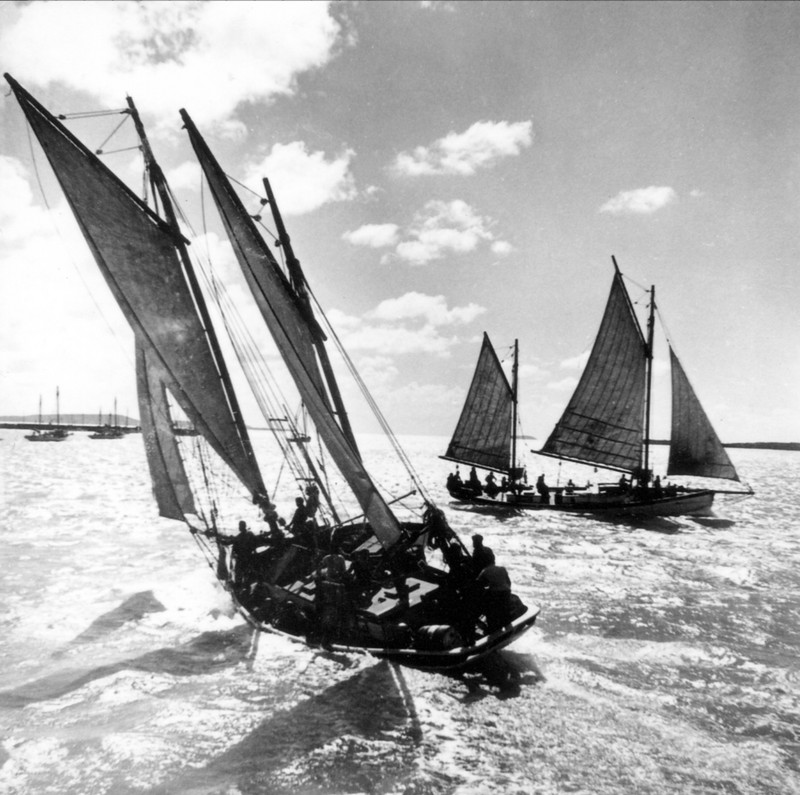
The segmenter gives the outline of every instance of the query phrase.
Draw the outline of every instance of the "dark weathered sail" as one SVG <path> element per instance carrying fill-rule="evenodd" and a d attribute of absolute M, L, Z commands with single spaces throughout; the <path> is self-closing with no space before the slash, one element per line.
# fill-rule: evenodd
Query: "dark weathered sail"
<path fill-rule="evenodd" d="M 672 395 L 672 424 L 670 450 L 667 475 L 682 475 L 739 480 L 736 470 L 697 398 L 674 351 L 670 348 Z"/>
<path fill-rule="evenodd" d="M 315 426 L 331 456 L 352 490 L 378 538 L 385 547 L 393 544 L 400 536 L 399 523 L 373 484 L 358 455 L 337 422 L 323 387 L 312 339 L 313 319 L 298 298 L 229 182 L 188 115 L 181 111 L 189 135 L 242 270 L 257 304 Z"/>
<path fill-rule="evenodd" d="M 563 415 L 540 452 L 544 454 L 623 471 L 632 471 L 640 466 L 643 440 L 645 387 L 646 381 L 646 344 L 618 270 L 614 279 L 601 326 L 582 377 Z"/>
<path fill-rule="evenodd" d="M 512 427 L 513 393 L 488 336 L 485 332 L 476 368 L 463 409 L 446 453 L 442 458 L 497 471 L 507 472 L 510 467 Z"/>
<path fill-rule="evenodd" d="M 243 438 L 233 417 L 203 325 L 200 320 L 176 250 L 174 232 L 63 126 L 10 77 L 6 75 L 30 124 L 49 160 L 97 263 L 126 318 L 139 338 L 145 341 L 149 352 L 158 357 L 174 386 L 174 397 L 188 417 L 253 494 L 265 491 L 247 439 Z"/>
<path fill-rule="evenodd" d="M 192 494 L 174 435 L 166 396 L 164 378 L 167 374 L 159 367 L 157 357 L 147 355 L 144 345 L 136 343 L 136 358 L 137 391 L 142 434 L 154 492 L 160 515 L 167 518 L 183 520 L 185 516 L 196 512 Z"/>

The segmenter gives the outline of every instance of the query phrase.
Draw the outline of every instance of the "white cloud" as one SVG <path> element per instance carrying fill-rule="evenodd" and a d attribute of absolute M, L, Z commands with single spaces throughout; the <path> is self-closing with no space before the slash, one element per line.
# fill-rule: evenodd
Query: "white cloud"
<path fill-rule="evenodd" d="M 32 82 L 42 86 L 57 83 L 93 94 L 111 108 L 122 105 L 122 91 L 133 95 L 140 109 L 174 125 L 178 106 L 185 106 L 199 125 L 228 119 L 241 103 L 263 101 L 294 92 L 297 75 L 328 63 L 341 32 L 338 23 L 329 14 L 329 3 L 193 2 L 129 2 L 33 3 L 21 6 L 16 21 L 0 34 L 0 49 L 3 53 L 4 67 L 23 83 Z"/>
<path fill-rule="evenodd" d="M 589 358 L 590 352 L 591 351 L 587 350 L 582 353 L 564 360 L 560 362 L 559 367 L 565 369 L 582 370 L 585 366 Z"/>
<path fill-rule="evenodd" d="M 491 248 L 493 253 L 499 256 L 506 256 L 512 252 L 513 248 L 509 242 L 505 241 L 499 240 L 492 243 Z"/>
<path fill-rule="evenodd" d="M 348 351 L 378 351 L 383 357 L 417 353 L 428 353 L 445 357 L 450 356 L 450 348 L 459 342 L 458 337 L 442 335 L 441 329 L 447 326 L 468 324 L 485 312 L 485 308 L 472 303 L 466 306 L 449 308 L 444 296 L 431 296 L 420 293 L 411 292 L 397 298 L 385 300 L 359 318 L 334 309 L 327 313 L 329 320 Z"/>
<path fill-rule="evenodd" d="M 519 155 L 520 151 L 532 143 L 532 122 L 479 121 L 462 133 L 452 132 L 428 146 L 417 146 L 412 153 L 400 153 L 395 160 L 394 171 L 409 176 L 444 174 L 471 175 L 481 168 L 491 167 L 502 158 Z"/>
<path fill-rule="evenodd" d="M 422 212 L 418 213 L 409 231 L 413 239 L 402 242 L 396 247 L 396 255 L 414 265 L 422 265 L 443 258 L 447 252 L 464 253 L 475 250 L 480 242 L 495 239 L 490 229 L 491 222 L 478 214 L 466 202 L 459 200 L 448 202 L 434 200 L 427 203 Z"/>
<path fill-rule="evenodd" d="M 398 234 L 399 228 L 397 224 L 389 223 L 383 224 L 370 224 L 364 225 L 353 231 L 347 231 L 341 236 L 344 240 L 352 244 L 377 248 L 392 246 L 396 244 L 398 240 Z"/>
<path fill-rule="evenodd" d="M 201 169 L 198 163 L 193 161 L 187 161 L 169 171 L 165 174 L 168 184 L 174 189 L 187 189 L 198 190 L 201 183 Z"/>
<path fill-rule="evenodd" d="M 572 377 L 568 377 L 556 382 L 551 382 L 547 384 L 547 389 L 558 391 L 566 391 L 574 389 L 578 382 L 577 378 Z"/>
<path fill-rule="evenodd" d="M 621 192 L 616 196 L 606 202 L 600 207 L 599 212 L 606 212 L 617 215 L 626 214 L 651 214 L 677 200 L 677 195 L 673 188 L 665 186 L 661 187 L 651 186 L 650 187 Z"/>
<path fill-rule="evenodd" d="M 329 202 L 352 200 L 357 194 L 354 178 L 349 168 L 354 153 L 349 149 L 332 160 L 326 159 L 325 153 L 319 151 L 309 152 L 304 142 L 297 141 L 287 144 L 275 144 L 269 154 L 258 163 L 252 163 L 245 166 L 245 183 L 259 194 L 263 194 L 262 177 L 268 177 L 283 215 L 298 215 L 310 212 Z"/>
<path fill-rule="evenodd" d="M 392 321 L 422 318 L 432 326 L 437 326 L 468 323 L 486 312 L 485 308 L 473 303 L 463 307 L 456 307 L 448 309 L 445 297 L 441 295 L 433 296 L 415 292 L 409 292 L 397 298 L 384 300 L 377 307 L 366 314 L 367 318 L 371 320 Z"/>

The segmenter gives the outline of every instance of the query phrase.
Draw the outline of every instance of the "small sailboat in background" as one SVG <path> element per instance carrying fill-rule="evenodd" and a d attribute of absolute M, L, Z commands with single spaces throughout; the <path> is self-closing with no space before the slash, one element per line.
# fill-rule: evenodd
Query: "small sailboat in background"
<path fill-rule="evenodd" d="M 54 427 L 51 422 L 44 426 L 42 420 L 42 400 L 40 395 L 39 404 L 38 422 L 41 428 L 35 429 L 34 433 L 24 436 L 27 440 L 35 442 L 58 442 L 66 440 L 70 434 L 65 428 L 60 427 L 60 392 L 58 386 L 56 389 L 56 424 Z"/>
<path fill-rule="evenodd" d="M 123 438 L 126 432 L 118 425 L 117 408 L 117 402 L 115 398 L 114 403 L 113 424 L 110 417 L 106 424 L 102 425 L 102 413 L 98 413 L 98 429 L 96 432 L 89 434 L 89 438 L 95 440 L 111 440 Z"/>
<path fill-rule="evenodd" d="M 514 350 L 513 384 L 509 384 L 487 335 L 463 410 L 444 459 L 504 473 L 504 481 L 498 486 L 476 480 L 461 482 L 452 475 L 447 484 L 450 495 L 459 502 L 513 509 L 552 510 L 579 513 L 665 516 L 709 513 L 716 493 L 752 494 L 752 490 L 724 490 L 663 484 L 650 470 L 650 425 L 655 289 L 651 287 L 647 337 L 642 332 L 616 261 L 612 256 L 615 273 L 603 320 L 581 379 L 562 417 L 538 454 L 624 473 L 619 482 L 598 484 L 597 489 L 569 484 L 550 487 L 540 478 L 535 489 L 523 481 L 523 470 L 516 463 L 517 391 L 517 345 Z M 739 477 L 688 380 L 673 348 L 669 346 L 672 375 L 672 425 L 667 476 L 687 476 L 738 481 Z"/>
<path fill-rule="evenodd" d="M 540 609 L 524 605 L 509 589 L 482 591 L 471 555 L 428 495 L 382 415 L 376 413 L 414 487 L 396 498 L 379 490 L 362 459 L 325 344 L 332 340 L 359 386 L 366 390 L 313 297 L 282 220 L 268 180 L 263 181 L 284 263 L 278 261 L 187 113 L 180 113 L 259 315 L 272 338 L 318 439 L 318 449 L 311 449 L 311 434 L 297 424 L 286 400 L 225 287 L 206 264 L 191 258 L 169 188 L 155 159 L 132 99 L 121 112 L 133 120 L 159 214 L 141 199 L 9 75 L 5 75 L 46 154 L 99 266 L 134 333 L 141 428 L 159 514 L 184 522 L 241 614 L 256 628 L 341 651 L 360 650 L 407 665 L 435 670 L 462 670 L 512 642 L 533 625 Z M 221 316 L 234 356 L 277 444 L 269 464 L 278 482 L 285 469 L 293 474 L 287 491 L 297 507 L 288 526 L 277 518 L 278 483 L 270 497 L 217 332 Z M 199 435 L 185 438 L 176 433 L 171 412 L 176 403 Z M 259 512 L 269 532 L 252 534 L 244 517 Z M 394 513 L 401 504 L 414 515 L 408 520 Z M 421 495 L 422 506 L 407 504 L 413 495 Z"/>

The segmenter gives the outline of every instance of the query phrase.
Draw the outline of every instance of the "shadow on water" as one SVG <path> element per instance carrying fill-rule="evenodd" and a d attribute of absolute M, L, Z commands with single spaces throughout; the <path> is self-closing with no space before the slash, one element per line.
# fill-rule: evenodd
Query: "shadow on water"
<path fill-rule="evenodd" d="M 236 665 L 246 659 L 251 647 L 251 629 L 245 625 L 225 632 L 205 632 L 178 648 L 162 648 L 134 658 L 91 668 L 68 670 L 37 679 L 12 690 L 0 692 L 0 706 L 12 708 L 59 698 L 82 687 L 91 682 L 127 670 L 183 676 L 197 675 Z"/>
<path fill-rule="evenodd" d="M 615 515 L 607 516 L 600 514 L 592 514 L 592 520 L 608 525 L 613 525 L 625 530 L 643 530 L 665 534 L 678 534 L 687 526 L 677 519 L 668 517 L 626 516 Z"/>
<path fill-rule="evenodd" d="M 297 795 L 301 793 L 384 792 L 414 772 L 417 746 L 421 739 L 421 728 L 401 670 L 386 661 L 380 661 L 291 708 L 272 714 L 239 742 L 201 768 L 188 770 L 147 792 L 153 794 L 236 791 L 242 795 Z"/>
<path fill-rule="evenodd" d="M 546 680 L 532 655 L 503 650 L 491 655 L 469 671 L 453 676 L 464 683 L 468 691 L 463 700 L 471 702 L 492 695 L 499 699 L 517 698 L 521 693 L 522 685 L 535 685 Z"/>
<path fill-rule="evenodd" d="M 165 611 L 165 607 L 155 598 L 152 591 L 145 591 L 134 594 L 114 609 L 105 613 L 93 621 L 89 627 L 73 639 L 68 645 L 70 646 L 97 641 L 131 621 L 141 620 L 146 614 Z M 64 652 L 55 652 L 53 656 L 58 656 Z"/>
<path fill-rule="evenodd" d="M 691 517 L 692 522 L 701 526 L 716 529 L 726 529 L 735 526 L 736 522 L 730 519 L 719 517 L 698 517 Z"/>

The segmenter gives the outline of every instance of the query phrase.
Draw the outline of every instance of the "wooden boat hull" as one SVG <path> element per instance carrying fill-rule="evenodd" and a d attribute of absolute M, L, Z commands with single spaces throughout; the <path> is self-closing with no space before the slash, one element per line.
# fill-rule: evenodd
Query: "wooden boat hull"
<path fill-rule="evenodd" d="M 501 511 L 553 511 L 577 514 L 636 516 L 663 516 L 708 515 L 711 511 L 715 492 L 711 490 L 687 491 L 658 498 L 618 494 L 594 494 L 554 495 L 550 503 L 542 502 L 538 495 L 524 493 L 518 496 L 504 495 L 494 498 L 482 495 L 478 496 L 467 490 L 450 489 L 451 496 L 459 502 Z"/>
<path fill-rule="evenodd" d="M 453 672 L 467 669 L 484 659 L 491 654 L 509 645 L 533 626 L 539 613 L 538 605 L 527 608 L 525 613 L 503 628 L 480 639 L 474 645 L 445 650 L 389 649 L 367 648 L 366 651 L 376 657 L 390 660 L 399 664 L 424 670 Z"/>
<path fill-rule="evenodd" d="M 477 641 L 472 645 L 440 650 L 429 650 L 410 647 L 385 648 L 373 646 L 346 645 L 334 643 L 324 648 L 326 651 L 345 654 L 368 654 L 379 659 L 385 659 L 394 663 L 422 670 L 453 673 L 467 670 L 478 664 L 492 654 L 511 644 L 533 626 L 541 609 L 534 605 L 527 608 L 525 612 L 507 625 Z M 260 631 L 278 635 L 292 641 L 308 646 L 305 638 L 283 631 L 269 624 L 255 621 L 248 612 L 237 605 L 240 613 L 250 624 Z"/>

